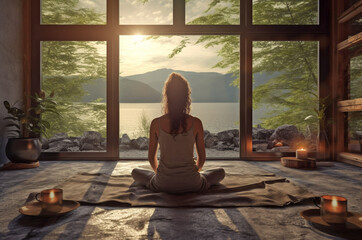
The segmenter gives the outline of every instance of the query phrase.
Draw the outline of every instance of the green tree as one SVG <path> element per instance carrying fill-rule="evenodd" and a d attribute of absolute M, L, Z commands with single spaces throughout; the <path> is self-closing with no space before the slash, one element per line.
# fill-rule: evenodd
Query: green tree
<path fill-rule="evenodd" d="M 259 85 L 253 89 L 253 107 L 257 108 L 267 104 L 272 106 L 271 111 L 267 113 L 262 125 L 267 128 L 274 128 L 283 124 L 295 124 L 304 130 L 306 123 L 303 118 L 314 113 L 314 109 L 318 104 L 318 97 L 316 97 L 318 86 L 318 43 L 309 41 L 258 41 L 253 43 L 253 75 L 257 73 L 270 74 L 271 78 L 266 83 Z M 278 0 L 253 0 L 253 24 L 284 24 L 302 25 L 317 24 L 318 14 L 318 1 L 312 0 Z M 189 44 L 203 44 L 206 48 L 215 46 L 219 48 L 218 53 L 222 58 L 214 67 L 224 68 L 235 75 L 234 86 L 240 87 L 239 68 L 239 40 L 237 36 L 202 36 L 195 42 L 190 42 L 186 36 L 169 56 L 173 57 Z M 211 0 L 205 13 L 188 24 L 223 24 L 228 25 L 237 23 L 235 16 L 239 14 L 239 0 Z M 220 6 L 226 2 L 232 6 L 228 11 Z M 316 120 L 312 123 L 317 125 Z"/>
<path fill-rule="evenodd" d="M 72 136 L 77 136 L 82 135 L 84 131 L 93 130 L 101 132 L 104 137 L 106 133 L 106 106 L 100 99 L 91 103 L 81 103 L 82 97 L 88 94 L 82 86 L 98 78 L 106 78 L 106 57 L 98 51 L 101 48 L 105 49 L 105 42 L 69 41 L 44 41 L 41 46 L 42 52 L 41 60 L 42 78 L 42 83 L 41 88 L 46 92 L 55 92 L 55 99 L 58 103 L 58 110 L 61 116 L 59 117 L 49 114 L 44 114 L 43 117 L 47 122 L 52 122 L 52 127 L 47 132 L 48 137 L 61 132 L 67 133 Z M 80 7 L 79 0 L 58 1 L 56 0 L 42 0 L 42 22 L 48 24 L 102 24 L 105 22 L 104 14 L 98 13 L 91 9 Z"/>

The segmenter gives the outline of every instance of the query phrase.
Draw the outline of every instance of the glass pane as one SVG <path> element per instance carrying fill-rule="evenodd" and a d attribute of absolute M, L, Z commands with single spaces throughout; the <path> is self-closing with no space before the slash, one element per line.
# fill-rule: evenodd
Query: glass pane
<path fill-rule="evenodd" d="M 318 95 L 318 42 L 310 41 L 257 41 L 253 43 L 253 89 L 253 151 L 260 152 L 294 152 L 296 148 L 306 148 L 310 151 L 315 151 L 318 132 L 318 120 L 315 109 L 318 109 L 319 102 Z"/>
<path fill-rule="evenodd" d="M 90 151 L 106 151 L 106 42 L 96 41 L 43 41 L 41 44 L 41 88 L 47 93 L 54 91 L 58 110 L 60 116 L 50 112 L 43 115 L 43 118 L 49 122 L 51 126 L 43 137 L 43 151 L 48 152 L 71 151 L 69 152 Z"/>
<path fill-rule="evenodd" d="M 253 0 L 253 16 L 252 23 L 258 25 L 315 25 L 319 24 L 319 1 L 315 0 L 293 0 L 289 1 L 281 0 Z"/>
<path fill-rule="evenodd" d="M 352 112 L 348 113 L 348 130 L 349 128 L 348 135 L 348 150 L 349 152 L 358 153 L 362 153 L 362 112 Z"/>
<path fill-rule="evenodd" d="M 58 24 L 67 25 L 76 24 L 83 25 L 106 24 L 106 0 L 68 0 L 64 1 L 54 0 L 41 0 L 41 24 Z"/>
<path fill-rule="evenodd" d="M 163 85 L 169 74 L 175 72 L 182 74 L 189 82 L 192 89 L 191 115 L 200 118 L 206 131 L 205 138 L 207 146 L 206 150 L 208 158 L 219 157 L 239 157 L 239 87 L 239 37 L 235 36 L 149 36 L 136 35 L 132 36 L 120 36 L 120 138 L 120 158 L 147 158 L 147 146 L 140 147 L 143 141 L 147 145 L 150 121 L 155 118 L 161 116 L 161 103 Z M 216 43 L 211 47 L 205 48 L 205 45 L 212 42 Z"/>
<path fill-rule="evenodd" d="M 195 25 L 236 25 L 240 24 L 240 1 L 232 0 L 223 0 L 219 1 L 211 0 L 190 0 L 186 2 L 186 17 L 185 15 L 186 24 Z"/>
<path fill-rule="evenodd" d="M 349 79 L 350 85 L 349 90 L 350 88 L 349 94 L 349 98 L 352 99 L 358 98 L 362 98 L 362 55 L 360 55 L 350 59 L 350 68 L 349 72 L 350 74 Z M 354 49 L 353 53 L 354 52 L 357 53 L 357 52 L 362 50 L 362 46 L 358 49 Z"/>
<path fill-rule="evenodd" d="M 163 24 L 164 25 L 173 25 L 173 0 L 120 0 L 119 6 L 120 18 L 120 24 L 135 24 L 146 25 L 150 24 L 159 25 Z"/>

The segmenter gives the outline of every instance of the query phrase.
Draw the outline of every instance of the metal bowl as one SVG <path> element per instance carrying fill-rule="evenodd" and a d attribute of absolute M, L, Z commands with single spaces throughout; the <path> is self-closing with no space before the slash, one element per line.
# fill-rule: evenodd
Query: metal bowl
<path fill-rule="evenodd" d="M 11 162 L 18 163 L 27 163 L 36 162 L 38 159 L 40 155 L 41 151 L 41 143 L 39 139 L 37 138 L 9 138 L 6 147 L 6 155 Z"/>

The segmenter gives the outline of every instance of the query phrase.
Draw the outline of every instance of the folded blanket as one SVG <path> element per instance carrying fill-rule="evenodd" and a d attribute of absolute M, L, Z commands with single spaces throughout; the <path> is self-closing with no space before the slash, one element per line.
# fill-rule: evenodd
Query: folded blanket
<path fill-rule="evenodd" d="M 136 207 L 143 206 L 166 207 L 233 207 L 256 206 L 283 206 L 314 197 L 314 195 L 306 189 L 290 182 L 285 178 L 276 176 L 272 174 L 254 175 L 234 175 L 228 174 L 222 182 L 218 185 L 213 186 L 205 192 L 201 193 L 190 193 L 179 195 L 151 191 L 142 186 L 136 185 L 131 176 L 127 175 L 112 176 L 103 174 L 95 174 L 81 173 L 69 179 L 58 187 L 63 189 L 64 199 L 77 201 L 83 204 L 121 206 L 131 206 Z"/>

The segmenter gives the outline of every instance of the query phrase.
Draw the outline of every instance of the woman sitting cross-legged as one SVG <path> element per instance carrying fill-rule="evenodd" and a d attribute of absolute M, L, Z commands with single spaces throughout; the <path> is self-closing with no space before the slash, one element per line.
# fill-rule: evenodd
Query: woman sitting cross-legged
<path fill-rule="evenodd" d="M 163 192 L 179 194 L 190 192 L 200 192 L 206 190 L 212 185 L 219 183 L 225 176 L 225 171 L 221 168 L 207 170 L 201 173 L 200 172 L 205 162 L 206 157 L 202 122 L 197 118 L 190 115 L 190 110 L 191 100 L 190 96 L 191 92 L 188 81 L 181 75 L 177 73 L 171 73 L 165 83 L 163 90 L 163 111 L 164 115 L 153 120 L 150 127 L 150 136 L 148 158 L 153 171 L 136 168 L 132 170 L 132 176 L 137 183 L 145 186 L 155 192 Z M 197 161 L 194 161 L 194 146 L 196 143 Z M 160 160 L 158 165 L 157 155 L 158 145 L 160 148 Z"/>

